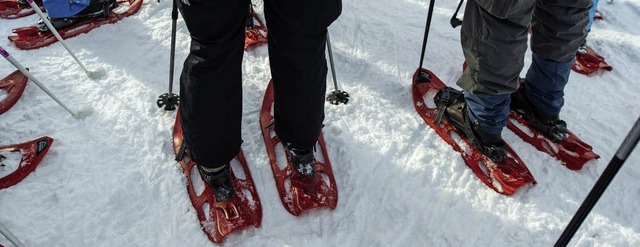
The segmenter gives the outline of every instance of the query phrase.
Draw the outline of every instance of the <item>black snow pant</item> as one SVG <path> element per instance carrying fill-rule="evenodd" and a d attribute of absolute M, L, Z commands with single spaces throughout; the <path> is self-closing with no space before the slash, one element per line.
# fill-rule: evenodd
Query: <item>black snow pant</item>
<path fill-rule="evenodd" d="M 587 34 L 585 28 L 589 20 L 588 11 L 592 4 L 592 0 L 469 0 L 466 6 L 461 32 L 462 46 L 468 67 L 458 81 L 458 85 L 465 90 L 473 94 L 490 96 L 497 95 L 512 94 L 518 87 L 518 79 L 524 65 L 524 55 L 527 48 L 527 37 L 530 25 L 532 33 L 531 46 L 533 53 L 544 59 L 559 62 L 565 62 L 575 57 L 575 53 Z"/>
<path fill-rule="evenodd" d="M 180 117 L 185 141 L 192 158 L 197 164 L 214 169 L 228 163 L 239 153 L 241 142 L 242 90 L 242 63 L 245 29 L 245 21 L 249 13 L 250 0 L 179 0 L 181 13 L 191 36 L 191 47 L 180 78 L 181 85 Z M 341 0 L 264 0 L 266 21 L 268 32 L 268 47 L 271 70 L 274 86 L 274 112 L 276 124 L 276 133 L 283 143 L 289 143 L 292 148 L 309 149 L 315 145 L 323 124 L 327 69 L 325 55 L 327 27 L 341 14 Z"/>

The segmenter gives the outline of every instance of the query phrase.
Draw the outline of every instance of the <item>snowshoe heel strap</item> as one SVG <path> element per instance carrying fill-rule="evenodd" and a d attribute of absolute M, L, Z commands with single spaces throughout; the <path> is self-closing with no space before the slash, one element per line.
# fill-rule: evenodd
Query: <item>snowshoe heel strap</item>
<path fill-rule="evenodd" d="M 436 104 L 438 109 L 438 113 L 434 121 L 435 125 L 440 125 L 441 121 L 443 117 L 447 107 L 452 105 L 458 97 L 464 97 L 461 91 L 455 89 L 450 87 L 447 87 L 442 89 L 435 95 L 434 100 L 435 104 Z"/>

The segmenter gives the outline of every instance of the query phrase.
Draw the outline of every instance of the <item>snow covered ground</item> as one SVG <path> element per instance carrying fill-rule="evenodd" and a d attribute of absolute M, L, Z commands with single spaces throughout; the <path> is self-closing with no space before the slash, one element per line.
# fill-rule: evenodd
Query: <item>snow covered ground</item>
<path fill-rule="evenodd" d="M 324 133 L 339 189 L 339 200 L 336 210 L 318 209 L 295 218 L 284 209 L 278 197 L 258 123 L 263 94 L 270 76 L 266 45 L 245 53 L 244 76 L 243 148 L 263 205 L 263 225 L 228 236 L 223 245 L 234 246 L 552 246 L 614 154 L 640 113 L 640 96 L 636 70 L 640 60 L 640 0 L 619 0 L 612 4 L 599 4 L 606 20 L 596 22 L 588 39 L 593 48 L 605 57 L 615 70 L 590 76 L 572 73 L 566 92 L 566 105 L 561 114 L 573 132 L 592 145 L 602 159 L 587 164 L 581 171 L 569 171 L 556 160 L 532 147 L 506 129 L 502 135 L 525 162 L 539 184 L 525 187 L 512 196 L 500 195 L 482 184 L 466 166 L 460 156 L 421 120 L 413 106 L 410 92 L 411 76 L 417 67 L 428 4 L 427 0 L 345 0 L 342 15 L 330 28 L 339 82 L 353 97 L 348 105 L 336 106 L 327 103 Z M 167 91 L 171 24 L 171 1 L 147 1 L 137 15 L 68 40 L 69 45 L 89 68 L 101 66 L 108 70 L 106 78 L 89 80 L 59 43 L 38 50 L 20 51 L 3 37 L 0 44 L 74 110 L 90 104 L 96 111 L 84 121 L 74 119 L 31 82 L 23 96 L 11 110 L 0 116 L 0 146 L 23 142 L 47 135 L 55 139 L 50 151 L 34 173 L 17 185 L 0 191 L 0 222 L 28 246 L 213 246 L 202 231 L 185 189 L 186 180 L 174 159 L 170 136 L 175 113 L 162 111 L 154 104 L 158 96 Z M 640 216 L 635 209 L 640 202 L 640 151 L 635 150 L 571 242 L 570 246 L 640 246 Z M 463 57 L 459 43 L 459 29 L 452 29 L 448 23 L 457 1 L 437 1 L 424 65 L 451 86 L 460 74 Z M 189 36 L 181 19 L 178 24 L 176 72 L 180 72 L 189 47 Z M 38 18 L 30 16 L 16 20 L 0 20 L 0 36 L 10 36 L 11 29 L 33 23 Z M 15 70 L 7 61 L 0 61 L 0 78 Z M 0 236 L 0 245 L 12 246 L 9 241 Z"/>

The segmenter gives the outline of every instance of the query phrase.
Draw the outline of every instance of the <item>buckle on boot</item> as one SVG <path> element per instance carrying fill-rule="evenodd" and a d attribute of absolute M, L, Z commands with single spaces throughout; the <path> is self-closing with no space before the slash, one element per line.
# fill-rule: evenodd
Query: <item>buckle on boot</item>
<path fill-rule="evenodd" d="M 438 107 L 438 113 L 433 123 L 439 126 L 443 117 L 447 107 L 451 105 L 452 102 L 451 97 L 452 99 L 451 94 L 453 90 L 458 91 L 454 89 L 449 87 L 445 87 L 447 88 L 442 89 L 438 92 L 434 98 L 434 101 Z M 457 93 L 459 92 L 454 92 Z"/>

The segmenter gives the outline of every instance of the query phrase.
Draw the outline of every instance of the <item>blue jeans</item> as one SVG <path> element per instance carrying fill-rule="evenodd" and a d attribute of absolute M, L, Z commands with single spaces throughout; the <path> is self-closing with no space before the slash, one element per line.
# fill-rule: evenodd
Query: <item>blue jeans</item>
<path fill-rule="evenodd" d="M 558 62 L 541 58 L 534 53 L 532 56 L 533 61 L 527 73 L 525 81 L 525 93 L 534 107 L 540 111 L 549 115 L 558 115 L 564 103 L 564 89 L 567 83 L 573 62 L 573 58 L 565 62 Z M 477 121 L 479 125 L 479 129 L 484 132 L 490 134 L 499 134 L 503 128 L 507 125 L 507 115 L 509 112 L 510 98 L 510 94 L 492 95 L 475 95 L 465 91 L 465 99 L 467 102 L 470 120 L 473 122 Z"/>

